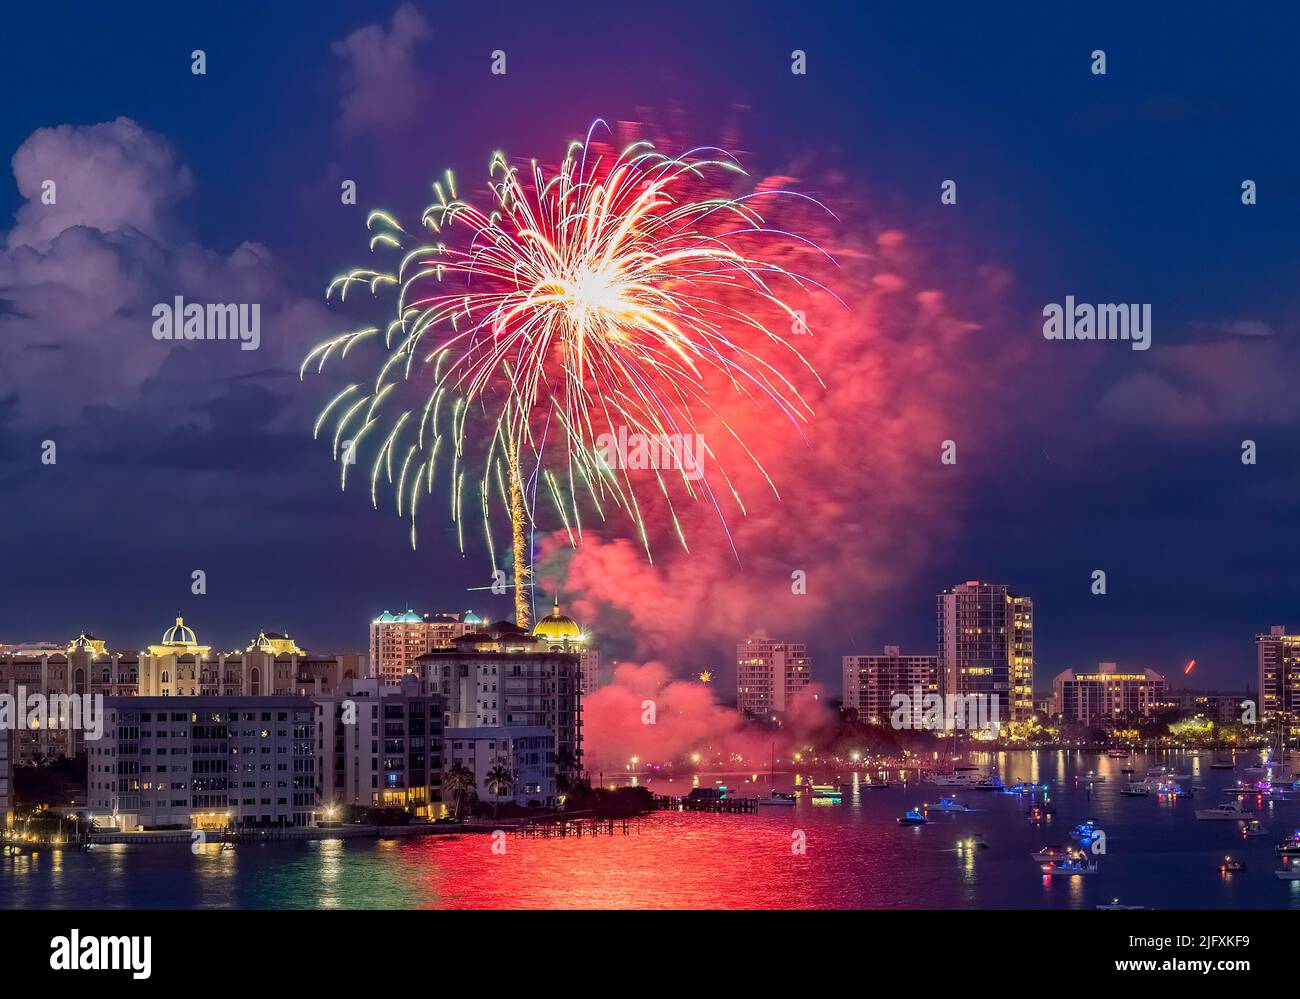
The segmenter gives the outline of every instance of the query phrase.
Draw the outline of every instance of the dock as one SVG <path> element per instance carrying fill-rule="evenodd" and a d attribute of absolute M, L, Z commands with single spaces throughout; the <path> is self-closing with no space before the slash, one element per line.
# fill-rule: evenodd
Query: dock
<path fill-rule="evenodd" d="M 653 800 L 656 810 L 700 812 L 731 814 L 748 814 L 757 813 L 759 809 L 759 798 L 692 798 L 688 796 L 674 796 L 656 795 Z"/>

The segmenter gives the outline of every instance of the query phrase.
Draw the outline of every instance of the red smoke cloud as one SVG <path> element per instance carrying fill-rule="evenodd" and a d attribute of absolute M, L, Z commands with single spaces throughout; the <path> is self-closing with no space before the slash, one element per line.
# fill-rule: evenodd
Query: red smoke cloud
<path fill-rule="evenodd" d="M 583 698 L 583 719 L 587 756 L 583 763 L 588 771 L 622 771 L 635 756 L 641 766 L 654 763 L 688 762 L 691 753 L 700 753 L 702 763 L 743 761 L 754 768 L 770 759 L 774 741 L 779 755 L 814 742 L 834 723 L 819 686 L 811 685 L 797 696 L 783 718 L 783 728 L 775 733 L 744 724 L 736 711 L 718 704 L 711 685 L 677 679 L 663 662 L 651 662 L 643 665 L 624 663 L 615 668 L 614 682 Z"/>
<path fill-rule="evenodd" d="M 815 411 L 809 422 L 796 428 L 774 407 L 745 397 L 720 378 L 711 396 L 718 415 L 736 427 L 772 477 L 779 499 L 715 418 L 703 417 L 703 434 L 744 499 L 743 511 L 720 487 L 730 538 L 707 502 L 675 502 L 690 552 L 679 545 L 665 502 L 644 510 L 654 562 L 617 511 L 599 531 L 588 530 L 576 551 L 558 534 L 546 541 L 542 563 L 544 586 L 559 583 L 578 618 L 593 626 L 599 641 L 626 635 L 640 656 L 666 659 L 686 668 L 730 662 L 734 643 L 759 627 L 781 638 L 803 640 L 830 624 L 838 638 L 849 620 L 856 630 L 883 624 L 866 616 L 879 597 L 898 592 L 955 531 L 962 506 L 961 469 L 989 448 L 997 412 L 996 400 L 1030 336 L 996 332 L 1007 275 L 996 268 L 933 262 L 909 235 L 893 227 L 874 228 L 848 195 L 822 196 L 841 218 L 838 222 L 806 203 L 776 209 L 766 220 L 771 228 L 799 233 L 831 252 L 833 264 L 800 241 L 786 236 L 765 244 L 763 255 L 789 270 L 809 276 L 831 291 L 780 289 L 793 308 L 806 310 L 809 334 L 787 337 L 820 376 L 823 386 L 788 352 L 777 348 L 765 357 L 788 375 Z M 946 439 L 957 443 L 958 465 L 941 465 L 940 449 Z M 806 594 L 792 593 L 792 573 L 806 573 Z M 781 176 L 757 185 L 808 188 Z"/>

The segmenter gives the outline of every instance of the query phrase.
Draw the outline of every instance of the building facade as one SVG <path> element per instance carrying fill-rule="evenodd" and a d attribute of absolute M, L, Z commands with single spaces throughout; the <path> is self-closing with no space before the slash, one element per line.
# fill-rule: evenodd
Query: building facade
<path fill-rule="evenodd" d="M 13 761 L 14 730 L 0 727 L 0 830 L 6 830 L 12 827 L 14 817 L 15 797 Z"/>
<path fill-rule="evenodd" d="M 1064 671 L 1056 676 L 1053 683 L 1053 712 L 1067 722 L 1098 728 L 1106 728 L 1141 717 L 1149 717 L 1161 708 L 1166 699 L 1166 680 L 1163 675 L 1149 669 L 1138 671 L 1120 672 L 1115 662 L 1103 662 L 1092 672 Z"/>
<path fill-rule="evenodd" d="M 874 724 L 889 725 L 894 713 L 892 703 L 894 696 L 900 694 L 907 696 L 910 710 L 908 727 L 922 728 L 923 702 L 916 697 L 939 692 L 941 681 L 938 657 L 933 655 L 902 655 L 899 646 L 885 646 L 882 654 L 844 656 L 842 662 L 842 688 L 843 706 L 857 711 L 859 719 Z"/>
<path fill-rule="evenodd" d="M 341 804 L 409 809 L 419 818 L 434 819 L 443 815 L 441 787 L 444 764 L 443 708 L 441 695 L 424 691 L 418 678 L 409 674 L 396 687 L 374 678 L 347 681 L 331 698 L 316 698 L 318 718 L 318 755 L 321 762 L 320 800 L 324 810 Z"/>
<path fill-rule="evenodd" d="M 463 766 L 474 773 L 477 797 L 484 802 L 511 802 L 525 807 L 534 802 L 546 806 L 554 806 L 557 800 L 557 765 L 554 733 L 545 726 L 501 726 L 446 729 L 445 734 L 448 766 Z M 499 768 L 512 777 L 508 786 L 496 786 L 488 777 Z"/>
<path fill-rule="evenodd" d="M 392 614 L 386 611 L 372 621 L 370 627 L 370 661 L 373 675 L 388 684 L 399 684 L 403 676 L 414 674 L 417 658 L 432 650 L 450 648 L 454 639 L 469 630 L 474 631 L 484 622 L 470 610 L 463 614 L 419 614 L 409 609 L 404 613 Z"/>
<path fill-rule="evenodd" d="M 1300 716 L 1300 635 L 1288 634 L 1284 625 L 1274 625 L 1268 633 L 1257 634 L 1256 643 L 1260 719 L 1266 721 L 1275 721 L 1280 718 L 1293 727 Z"/>
<path fill-rule="evenodd" d="M 317 712 L 311 699 L 289 695 L 252 697 L 198 696 L 188 697 L 117 697 L 106 700 L 104 737 L 88 746 L 88 794 L 91 813 L 101 827 L 123 829 L 210 829 L 303 826 L 313 823 L 317 810 Z"/>
<path fill-rule="evenodd" d="M 1006 585 L 969 581 L 945 591 L 937 596 L 937 644 L 943 694 L 981 695 L 998 700 L 998 718 L 1015 722 L 1029 721 L 1033 714 L 1033 606 L 1030 598 L 1014 594 Z"/>
<path fill-rule="evenodd" d="M 507 622 L 498 622 L 483 630 L 456 637 L 452 649 L 435 649 L 418 658 L 417 670 L 426 691 L 442 695 L 446 730 L 491 727 L 543 727 L 553 734 L 557 775 L 572 780 L 582 772 L 581 659 L 576 651 L 553 651 L 553 643 Z"/>
<path fill-rule="evenodd" d="M 737 709 L 741 714 L 756 717 L 779 715 L 787 709 L 792 699 L 811 682 L 811 662 L 805 644 L 776 641 L 761 637 L 751 637 L 736 647 Z"/>

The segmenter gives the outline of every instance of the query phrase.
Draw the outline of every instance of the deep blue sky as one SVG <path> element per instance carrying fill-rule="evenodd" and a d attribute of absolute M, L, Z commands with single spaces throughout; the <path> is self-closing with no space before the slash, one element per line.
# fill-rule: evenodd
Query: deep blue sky
<path fill-rule="evenodd" d="M 684 105 L 695 141 L 712 142 L 736 105 L 747 106 L 746 154 L 761 173 L 810 154 L 833 158 L 869 196 L 873 216 L 920 234 L 954 273 L 972 259 L 1015 275 L 1005 306 L 1009 336 L 1034 352 L 1038 310 L 1070 293 L 1088 301 L 1152 303 L 1157 345 L 1146 355 L 1101 346 L 1080 366 L 1061 344 L 981 402 L 1015 429 L 964 450 L 962 531 L 924 564 L 905 568 L 895 594 L 864 608 L 845 595 L 840 612 L 808 629 L 822 677 L 837 686 L 838 656 L 896 642 L 920 651 L 933 645 L 934 592 L 969 577 L 1006 580 L 1038 602 L 1038 687 L 1059 669 L 1109 659 L 1180 673 L 1194 655 L 1203 685 L 1244 685 L 1253 675 L 1252 634 L 1274 623 L 1299 623 L 1295 510 L 1300 495 L 1295 290 L 1300 261 L 1300 148 L 1295 14 L 1194 3 L 1174 9 L 1118 3 L 1071 15 L 1025 4 L 916 8 L 909 4 L 446 5 L 420 3 L 433 35 L 414 50 L 417 120 L 392 130 L 350 134 L 339 125 L 344 66 L 330 46 L 365 24 L 388 24 L 394 6 L 323 3 L 11 10 L 0 46 L 0 150 L 7 159 L 39 128 L 133 119 L 168 142 L 192 174 L 192 191 L 172 207 L 177 234 L 223 256 L 252 240 L 274 253 L 278 296 L 318 300 L 330 275 L 356 258 L 359 216 L 338 206 L 338 177 L 357 179 L 363 205 L 418 210 L 437 170 L 478 170 L 496 147 L 548 150 L 598 116 L 615 120 Z M 367 618 L 385 608 L 508 610 L 464 589 L 484 582 L 481 562 L 443 552 L 441 522 L 429 521 L 420 552 L 410 553 L 401 525 L 336 489 L 333 468 L 288 413 L 303 390 L 276 360 L 225 376 L 220 395 L 204 394 L 205 366 L 176 362 L 101 409 L 27 368 L 33 349 L 13 350 L 11 273 L 0 267 L 0 482 L 5 498 L 0 640 L 68 639 L 84 626 L 122 647 L 147 644 L 181 611 L 215 645 L 241 644 L 263 627 L 288 630 L 312 648 L 363 648 Z M 733 636 L 684 637 L 681 668 L 710 665 Z M 23 202 L 9 175 L 0 182 L 0 230 Z M 35 463 L 40 440 L 68 440 L 53 471 Z M 1259 441 L 1260 465 L 1245 469 L 1237 458 L 1243 437 Z M 959 206 L 939 207 L 938 182 L 958 178 Z M 488 52 L 507 50 L 509 74 L 487 77 Z M 1092 568 L 1108 570 L 1107 598 L 1087 593 Z M 791 78 L 789 51 L 808 51 L 809 76 Z M 190 569 L 208 571 L 209 595 L 190 597 Z M 1259 205 L 1240 205 L 1241 179 L 1258 181 Z M 189 74 L 191 49 L 207 51 L 207 76 Z M 1092 49 L 1106 50 L 1108 75 L 1089 74 Z"/>

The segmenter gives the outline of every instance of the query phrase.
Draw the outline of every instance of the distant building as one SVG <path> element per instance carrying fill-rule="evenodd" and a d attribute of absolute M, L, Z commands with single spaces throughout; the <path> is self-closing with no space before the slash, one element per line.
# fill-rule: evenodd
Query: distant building
<path fill-rule="evenodd" d="M 1152 670 L 1120 672 L 1114 662 L 1102 662 L 1096 671 L 1085 673 L 1067 669 L 1055 677 L 1053 687 L 1054 713 L 1062 716 L 1065 721 L 1097 728 L 1109 728 L 1116 723 L 1139 717 L 1148 717 L 1159 709 L 1165 698 L 1166 677 Z"/>
<path fill-rule="evenodd" d="M 786 711 L 793 697 L 811 682 L 811 662 L 805 644 L 771 640 L 764 637 L 753 637 L 736 646 L 737 680 L 737 708 L 741 714 L 756 717 L 768 716 Z"/>
<path fill-rule="evenodd" d="M 419 818 L 432 819 L 442 815 L 441 788 L 444 759 L 442 697 L 437 693 L 425 693 L 418 678 L 408 674 L 398 686 L 385 684 L 377 678 L 349 680 L 329 698 L 316 699 L 319 725 L 318 748 L 320 759 L 320 801 L 323 809 L 342 804 L 410 809 Z"/>
<path fill-rule="evenodd" d="M 260 696 L 118 697 L 107 699 L 104 738 L 87 746 L 89 810 L 101 826 L 122 829 L 222 829 L 230 827 L 274 827 L 311 825 L 317 808 L 317 707 L 306 697 L 265 695 Z"/>
<path fill-rule="evenodd" d="M 943 694 L 981 695 L 999 700 L 998 718 L 1004 721 L 1026 722 L 1033 714 L 1033 604 L 1030 598 L 1013 593 L 1006 585 L 969 581 L 945 591 L 937 596 L 937 645 L 942 675 L 941 685 Z"/>
<path fill-rule="evenodd" d="M 1266 633 L 1257 634 L 1256 640 L 1260 720 L 1271 721 L 1283 716 L 1291 725 L 1300 717 L 1300 635 L 1288 635 L 1285 626 L 1275 625 Z"/>
<path fill-rule="evenodd" d="M 0 728 L 0 829 L 10 829 L 13 824 L 15 800 L 13 765 L 13 753 L 14 733 L 12 729 Z"/>
<path fill-rule="evenodd" d="M 427 691 L 442 694 L 446 729 L 493 727 L 542 727 L 553 733 L 557 773 L 571 779 L 581 774 L 582 740 L 580 657 L 577 651 L 556 651 L 554 643 L 542 636 L 535 636 L 511 623 L 502 621 L 475 632 L 469 632 L 454 639 L 452 649 L 434 649 L 418 658 L 416 669 Z"/>
<path fill-rule="evenodd" d="M 370 623 L 370 660 L 372 675 L 389 684 L 398 684 L 403 676 L 414 673 L 416 660 L 422 655 L 435 649 L 451 647 L 454 639 L 467 631 L 474 631 L 485 622 L 470 610 L 463 614 L 419 614 L 409 609 L 403 613 L 391 614 L 386 611 Z"/>
<path fill-rule="evenodd" d="M 897 693 L 908 697 L 911 710 L 909 725 L 916 728 L 922 727 L 924 704 L 913 703 L 918 689 L 922 695 L 939 692 L 941 679 L 938 657 L 933 655 L 902 655 L 899 646 L 885 646 L 882 654 L 844 656 L 842 661 L 843 677 L 843 707 L 857 709 L 859 719 L 876 724 L 888 725 L 893 714 L 892 701 Z"/>
<path fill-rule="evenodd" d="M 474 773 L 477 796 L 483 802 L 511 801 L 522 806 L 535 802 L 547 806 L 556 804 L 557 791 L 556 782 L 557 767 L 553 731 L 543 726 L 496 726 L 492 727 L 452 728 L 445 730 L 448 766 L 463 765 Z M 498 767 L 512 776 L 510 788 L 493 789 L 487 776 Z"/>
<path fill-rule="evenodd" d="M 1219 725 L 1237 724 L 1241 722 L 1244 709 L 1241 704 L 1254 696 L 1247 692 L 1202 691 L 1186 690 L 1167 690 L 1161 707 L 1191 715 L 1200 715 Z"/>

